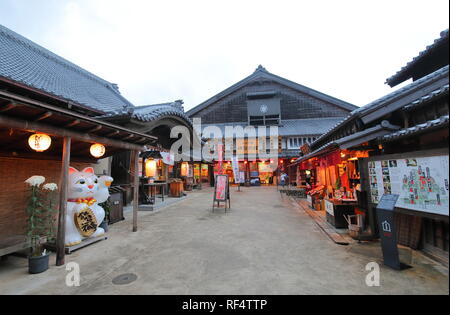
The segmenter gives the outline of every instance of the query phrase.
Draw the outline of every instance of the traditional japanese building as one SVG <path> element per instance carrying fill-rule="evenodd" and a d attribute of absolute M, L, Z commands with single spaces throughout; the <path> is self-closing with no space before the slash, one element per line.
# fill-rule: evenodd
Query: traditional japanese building
<path fill-rule="evenodd" d="M 118 86 L 95 75 L 5 27 L 0 24 L 0 175 L 3 180 L 0 184 L 0 256 L 25 248 L 29 245 L 26 235 L 27 219 L 26 204 L 28 188 L 24 181 L 34 175 L 44 176 L 47 181 L 57 183 L 60 188 L 57 201 L 60 212 L 58 243 L 58 264 L 64 263 L 64 231 L 67 178 L 69 165 L 81 169 L 92 165 L 101 174 L 104 170 L 115 177 L 112 185 L 123 184 L 129 193 L 129 201 L 133 200 L 133 230 L 137 229 L 138 192 L 140 172 L 139 153 L 147 151 L 161 151 L 170 149 L 170 128 L 176 125 L 183 125 L 192 133 L 192 124 L 184 112 L 181 101 L 165 104 L 136 107 L 119 92 Z M 38 150 L 28 139 L 36 133 L 49 144 L 44 150 Z M 99 163 L 99 158 L 113 163 Z M 102 150 L 92 152 L 93 145 Z"/>
<path fill-rule="evenodd" d="M 312 142 L 348 115 L 356 106 L 268 72 L 264 67 L 259 66 L 254 73 L 195 107 L 186 113 L 191 119 L 200 118 L 203 130 L 211 125 L 219 128 L 225 138 L 225 127 L 245 127 L 250 126 L 270 128 L 272 126 L 278 127 L 278 145 L 276 155 L 282 170 L 293 158 L 298 158 L 301 146 Z M 240 159 L 240 168 L 246 172 L 246 179 L 259 177 L 262 182 L 272 182 L 273 172 L 265 166 L 270 163 L 270 158 L 249 160 L 249 147 L 246 141 L 243 155 Z M 224 165 L 228 174 L 232 177 L 231 166 L 227 160 Z"/>
<path fill-rule="evenodd" d="M 356 213 L 364 213 L 366 223 L 374 236 L 378 235 L 378 228 L 376 222 L 376 207 L 383 194 L 395 194 L 399 195 L 395 211 L 399 243 L 415 249 L 420 249 L 448 266 L 449 231 L 448 226 L 449 204 L 449 162 L 448 158 L 449 124 L 449 33 L 447 29 L 441 33 L 439 38 L 393 76 L 389 77 L 385 82 L 392 87 L 411 79 L 412 82 L 354 111 L 340 123 L 325 133 L 311 144 L 311 152 L 299 158 L 293 166 L 297 169 L 314 171 L 317 175 L 315 185 L 317 198 L 312 198 L 319 204 L 321 199 L 331 205 L 328 216 L 333 216 L 333 206 L 342 202 L 342 189 L 352 192 L 358 186 L 358 201 L 355 208 Z"/>

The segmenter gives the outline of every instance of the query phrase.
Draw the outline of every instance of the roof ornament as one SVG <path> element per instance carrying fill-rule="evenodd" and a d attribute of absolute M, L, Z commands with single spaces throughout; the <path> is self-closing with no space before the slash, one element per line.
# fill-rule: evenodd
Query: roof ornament
<path fill-rule="evenodd" d="M 184 104 L 184 101 L 182 100 L 177 100 L 170 104 L 174 107 L 180 110 L 184 113 L 185 112 L 183 104 Z"/>
<path fill-rule="evenodd" d="M 255 71 L 255 72 L 260 71 L 268 72 L 267 71 L 261 64 L 260 64 Z"/>

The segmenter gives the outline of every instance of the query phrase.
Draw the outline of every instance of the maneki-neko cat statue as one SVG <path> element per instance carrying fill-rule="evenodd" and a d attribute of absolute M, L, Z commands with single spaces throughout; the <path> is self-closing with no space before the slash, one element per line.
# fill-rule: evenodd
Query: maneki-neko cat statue
<path fill-rule="evenodd" d="M 88 167 L 80 171 L 70 166 L 68 180 L 68 192 L 65 239 L 65 246 L 69 247 L 81 243 L 83 239 L 100 236 L 105 233 L 104 229 L 98 226 L 103 222 L 105 216 L 105 210 L 98 204 L 106 201 L 109 196 L 109 187 L 113 179 L 108 176 L 97 177 L 92 167 Z"/>

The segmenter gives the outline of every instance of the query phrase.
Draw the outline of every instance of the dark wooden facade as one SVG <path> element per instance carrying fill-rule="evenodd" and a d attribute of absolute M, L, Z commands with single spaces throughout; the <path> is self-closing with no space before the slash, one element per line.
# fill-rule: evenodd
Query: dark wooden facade
<path fill-rule="evenodd" d="M 312 97 L 295 89 L 284 86 L 281 84 L 272 80 L 264 79 L 251 82 L 219 100 L 206 108 L 195 113 L 191 117 L 202 118 L 202 123 L 207 124 L 223 123 L 244 122 L 248 121 L 247 102 L 249 93 L 268 91 L 273 91 L 275 92 L 271 97 L 280 99 L 281 113 L 281 119 L 300 119 L 330 117 L 345 117 L 350 112 L 329 102 Z"/>

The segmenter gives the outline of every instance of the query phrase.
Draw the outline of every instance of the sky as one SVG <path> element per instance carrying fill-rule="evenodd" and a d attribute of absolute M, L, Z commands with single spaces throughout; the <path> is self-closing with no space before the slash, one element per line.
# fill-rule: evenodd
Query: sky
<path fill-rule="evenodd" d="M 384 82 L 438 37 L 441 31 L 449 27 L 449 0 L 390 0 L 364 1 L 360 0 L 318 1 L 212 0 L 151 1 L 146 0 L 0 0 L 0 23 L 18 33 L 104 79 L 118 84 L 122 95 L 136 105 L 154 104 L 182 99 L 186 110 L 190 109 L 251 74 L 260 63 L 270 72 L 358 106 L 362 106 L 392 91 Z"/>

